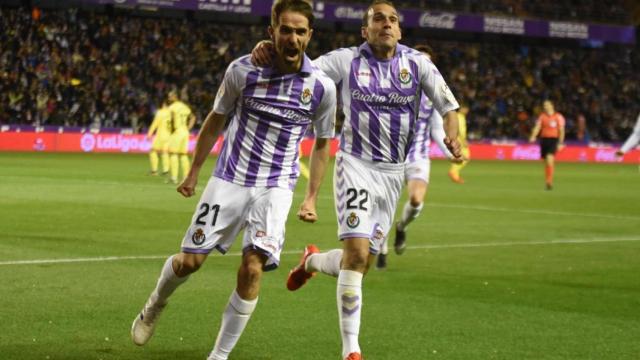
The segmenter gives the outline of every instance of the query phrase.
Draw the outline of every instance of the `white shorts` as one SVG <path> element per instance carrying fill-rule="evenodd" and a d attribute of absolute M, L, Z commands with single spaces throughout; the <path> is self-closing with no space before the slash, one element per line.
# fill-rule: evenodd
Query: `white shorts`
<path fill-rule="evenodd" d="M 256 250 L 269 256 L 264 268 L 265 271 L 276 269 L 279 264 L 281 251 L 283 247 L 285 235 L 285 225 L 292 202 L 293 192 L 284 188 L 246 187 L 232 183 L 213 176 L 209 181 L 202 195 L 192 218 L 191 224 L 182 240 L 182 251 L 186 253 L 207 254 L 215 249 L 224 254 L 229 250 L 241 230 L 245 229 L 242 244 L 243 253 L 249 250 Z"/>
<path fill-rule="evenodd" d="M 404 173 L 405 175 L 405 181 L 407 182 L 410 180 L 421 180 L 429 184 L 430 170 L 430 158 L 424 159 L 417 159 L 416 161 L 405 163 Z"/>
<path fill-rule="evenodd" d="M 336 165 L 334 169 L 334 193 L 338 226 L 338 235 L 341 240 L 348 238 L 368 238 L 370 242 L 370 254 L 377 254 L 392 225 L 396 207 L 404 183 L 404 164 L 395 164 L 363 161 L 345 153 L 339 152 L 336 156 Z"/>

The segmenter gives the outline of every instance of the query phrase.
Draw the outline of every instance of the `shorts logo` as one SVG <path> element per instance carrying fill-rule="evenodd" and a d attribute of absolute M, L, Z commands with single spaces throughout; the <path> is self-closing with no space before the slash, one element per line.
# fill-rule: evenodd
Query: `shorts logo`
<path fill-rule="evenodd" d="M 350 228 L 354 228 L 358 226 L 360 224 L 360 220 L 358 216 L 353 212 L 352 211 L 347 219 L 347 224 Z"/>
<path fill-rule="evenodd" d="M 312 96 L 311 90 L 307 88 L 305 88 L 302 92 L 300 98 L 300 100 L 303 105 L 307 105 L 311 102 Z"/>
<path fill-rule="evenodd" d="M 411 82 L 412 78 L 412 76 L 410 72 L 405 68 L 401 70 L 399 74 L 399 81 L 403 84 L 407 84 Z"/>
<path fill-rule="evenodd" d="M 379 241 L 383 239 L 384 238 L 384 234 L 382 230 L 378 229 L 375 231 L 374 238 L 374 239 Z"/>
<path fill-rule="evenodd" d="M 196 245 L 202 245 L 206 239 L 206 237 L 202 229 L 197 229 L 195 233 L 192 236 L 192 242 Z"/>
<path fill-rule="evenodd" d="M 263 237 L 267 234 L 263 231 L 259 230 L 260 231 L 257 231 L 255 236 L 258 238 Z"/>

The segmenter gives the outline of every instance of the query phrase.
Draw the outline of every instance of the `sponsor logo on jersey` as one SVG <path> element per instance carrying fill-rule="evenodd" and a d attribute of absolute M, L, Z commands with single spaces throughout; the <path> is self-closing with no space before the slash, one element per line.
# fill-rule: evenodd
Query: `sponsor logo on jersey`
<path fill-rule="evenodd" d="M 360 220 L 358 216 L 353 212 L 352 211 L 347 219 L 347 224 L 350 228 L 354 228 L 358 226 L 360 224 Z"/>
<path fill-rule="evenodd" d="M 312 98 L 312 93 L 310 89 L 306 88 L 302 91 L 300 98 L 300 100 L 303 105 L 307 105 L 311 102 Z"/>
<path fill-rule="evenodd" d="M 206 239 L 206 237 L 202 229 L 197 229 L 194 234 L 193 232 L 192 238 L 192 242 L 196 245 L 202 245 Z"/>
<path fill-rule="evenodd" d="M 402 68 L 399 74 L 399 79 L 402 84 L 407 84 L 411 82 L 412 78 L 412 76 L 410 72 L 405 68 Z"/>

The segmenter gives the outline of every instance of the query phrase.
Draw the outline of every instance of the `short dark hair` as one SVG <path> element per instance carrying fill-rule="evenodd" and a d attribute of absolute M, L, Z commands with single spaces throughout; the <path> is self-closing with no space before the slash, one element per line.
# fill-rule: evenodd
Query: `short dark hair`
<path fill-rule="evenodd" d="M 305 16 L 308 20 L 310 29 L 312 27 L 315 19 L 313 12 L 312 4 L 310 0 L 276 0 L 272 6 L 271 17 L 271 26 L 276 27 L 279 23 L 279 18 L 281 14 L 287 11 L 291 11 L 300 13 Z"/>
<path fill-rule="evenodd" d="M 390 6 L 394 8 L 395 9 L 396 8 L 392 1 L 388 0 L 373 0 L 372 2 L 366 10 L 363 15 L 362 22 L 362 26 L 365 27 L 369 24 L 368 23 L 369 15 L 368 17 L 369 12 L 373 6 L 381 4 L 385 4 Z"/>
<path fill-rule="evenodd" d="M 425 44 L 419 44 L 414 47 L 415 50 L 428 54 L 432 61 L 434 61 L 435 55 L 433 50 L 429 45 Z"/>

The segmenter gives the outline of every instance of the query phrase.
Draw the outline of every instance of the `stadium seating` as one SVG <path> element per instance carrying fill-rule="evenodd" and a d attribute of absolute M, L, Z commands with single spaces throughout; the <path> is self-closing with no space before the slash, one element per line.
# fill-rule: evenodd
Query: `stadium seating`
<path fill-rule="evenodd" d="M 265 25 L 228 25 L 189 18 L 157 19 L 118 12 L 110 13 L 73 9 L 32 12 L 24 8 L 0 7 L 0 124 L 59 125 L 97 128 L 124 127 L 138 131 L 148 125 L 159 101 L 175 85 L 185 100 L 194 106 L 199 119 L 203 119 L 210 108 L 220 80 L 229 61 L 248 52 L 257 41 L 266 37 Z M 543 98 L 551 97 L 568 120 L 568 139 L 582 141 L 621 141 L 630 132 L 640 104 L 640 52 L 637 46 L 607 45 L 605 49 L 579 47 L 578 45 L 555 46 L 531 45 L 524 41 L 455 41 L 427 40 L 437 54 L 437 64 L 458 96 L 471 105 L 469 133 L 472 139 L 495 138 L 524 139 Z M 313 57 L 338 47 L 358 45 L 362 40 L 357 32 L 317 31 L 307 52 Z M 412 45 L 425 41 L 416 35 L 404 37 L 403 42 Z M 507 3 L 503 1 L 490 1 L 486 4 Z"/>

